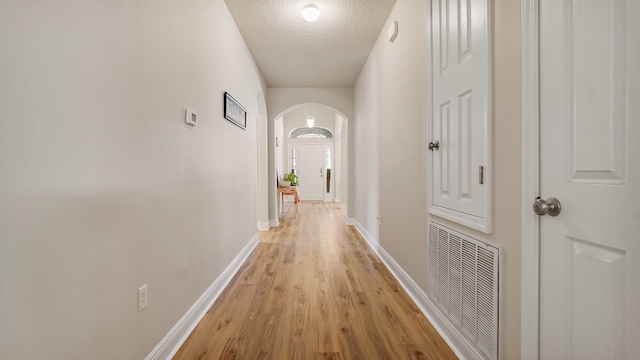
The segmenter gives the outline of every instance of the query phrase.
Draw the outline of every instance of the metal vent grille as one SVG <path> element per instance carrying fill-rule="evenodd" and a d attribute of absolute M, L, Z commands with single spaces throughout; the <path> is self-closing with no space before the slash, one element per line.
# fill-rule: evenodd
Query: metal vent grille
<path fill-rule="evenodd" d="M 434 222 L 429 222 L 428 255 L 428 276 L 427 293 L 430 299 L 440 310 L 459 333 L 465 338 L 487 359 L 498 359 L 498 314 L 500 254 L 499 248 L 469 237 Z"/>

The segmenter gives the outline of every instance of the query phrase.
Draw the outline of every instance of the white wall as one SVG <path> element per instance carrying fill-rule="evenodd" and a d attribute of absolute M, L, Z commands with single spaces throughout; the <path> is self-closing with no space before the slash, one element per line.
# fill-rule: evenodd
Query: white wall
<path fill-rule="evenodd" d="M 373 242 L 378 242 L 424 291 L 427 283 L 427 222 L 430 218 L 426 210 L 426 156 L 427 152 L 426 113 L 427 92 L 426 85 L 427 54 L 426 45 L 426 2 L 421 0 L 398 0 L 355 86 L 355 140 L 352 144 L 355 154 L 353 170 L 355 196 L 350 205 L 355 208 L 355 218 L 371 236 Z M 520 358 L 520 159 L 521 140 L 520 113 L 520 1 L 496 0 L 492 2 L 493 34 L 493 142 L 494 215 L 493 234 L 486 235 L 435 217 L 432 218 L 461 231 L 503 246 L 505 264 L 502 308 L 503 332 L 501 351 L 503 360 Z M 399 35 L 393 44 L 387 41 L 387 27 L 396 19 L 399 23 Z M 379 230 L 375 220 L 376 210 L 382 216 Z"/>
<path fill-rule="evenodd" d="M 222 0 L 99 1 L 34 1 L 6 0 L 0 3 L 0 264 L 0 359 L 143 359 L 256 234 L 257 100 L 267 90 L 240 34 Z M 222 118 L 223 91 L 228 91 L 248 109 L 248 128 L 244 131 Z M 146 283 L 149 290 L 149 306 L 138 314 L 136 289 Z M 186 126 L 183 111 L 188 106 L 200 115 L 200 126 Z"/>
<path fill-rule="evenodd" d="M 314 126 L 328 129 L 333 133 L 335 133 L 335 111 L 329 108 L 319 105 L 307 105 L 309 106 L 304 106 L 293 109 L 284 115 L 284 134 L 287 139 L 289 138 L 289 133 L 294 129 L 302 127 L 307 127 L 306 119 L 309 114 L 315 117 Z"/>
<path fill-rule="evenodd" d="M 378 224 L 372 209 L 378 209 L 381 219 L 378 241 L 424 289 L 426 285 L 426 140 L 426 65 L 427 61 L 426 42 L 426 10 L 424 1 L 398 0 L 386 26 L 393 21 L 399 21 L 399 35 L 392 44 L 388 40 L 385 26 L 356 86 L 356 111 L 364 116 L 357 116 L 358 122 L 363 117 L 367 123 L 356 125 L 356 132 L 366 131 L 365 135 L 359 133 L 356 152 L 363 155 L 356 159 L 356 166 L 362 169 L 356 176 L 362 175 L 369 187 L 379 186 L 379 189 L 370 189 L 357 198 L 357 220 L 375 237 L 378 233 Z M 357 177 L 357 189 L 362 186 Z"/>

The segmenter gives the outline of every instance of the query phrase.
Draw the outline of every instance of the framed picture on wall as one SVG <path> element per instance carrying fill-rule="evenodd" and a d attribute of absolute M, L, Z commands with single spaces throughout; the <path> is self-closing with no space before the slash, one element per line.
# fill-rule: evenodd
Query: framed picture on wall
<path fill-rule="evenodd" d="M 246 128 L 246 119 L 247 113 L 245 108 L 227 92 L 225 92 L 224 97 L 224 115 L 226 119 L 245 130 Z"/>

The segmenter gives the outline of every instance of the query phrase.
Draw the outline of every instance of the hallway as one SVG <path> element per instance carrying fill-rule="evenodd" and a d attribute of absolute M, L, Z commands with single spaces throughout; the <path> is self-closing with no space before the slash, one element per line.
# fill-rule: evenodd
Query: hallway
<path fill-rule="evenodd" d="M 300 203 L 298 218 L 293 218 L 292 204 L 286 204 L 280 226 L 260 233 L 260 242 L 233 279 L 179 350 L 174 359 L 404 359 L 455 359 L 456 357 L 382 263 L 356 231 L 345 224 L 345 211 L 336 207 L 333 203 L 314 203 Z"/>

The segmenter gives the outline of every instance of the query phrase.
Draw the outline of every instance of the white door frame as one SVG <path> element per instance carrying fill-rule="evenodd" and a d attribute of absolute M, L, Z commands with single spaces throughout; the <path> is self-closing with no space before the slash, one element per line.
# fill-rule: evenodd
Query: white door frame
<path fill-rule="evenodd" d="M 521 360 L 539 360 L 539 334 L 540 256 L 540 218 L 533 213 L 532 208 L 533 201 L 539 196 L 540 182 L 540 165 L 539 152 L 540 146 L 539 87 L 539 0 L 522 0 L 521 4 L 522 8 L 522 162 L 521 257 Z"/>

